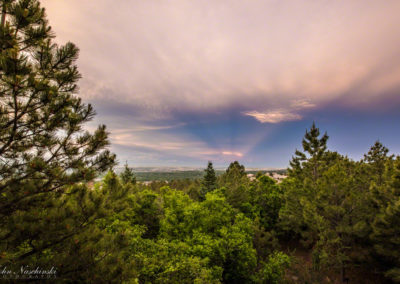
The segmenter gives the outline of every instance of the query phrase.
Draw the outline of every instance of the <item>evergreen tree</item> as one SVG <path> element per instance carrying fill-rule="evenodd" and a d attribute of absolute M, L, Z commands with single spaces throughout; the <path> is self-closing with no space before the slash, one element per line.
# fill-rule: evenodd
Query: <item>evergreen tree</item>
<path fill-rule="evenodd" d="M 216 189 L 216 176 L 215 171 L 213 167 L 213 165 L 211 161 L 209 161 L 208 164 L 207 168 L 203 171 L 205 171 L 204 177 L 202 183 L 201 195 L 200 197 L 203 201 L 205 198 L 206 193 L 210 192 Z"/>
<path fill-rule="evenodd" d="M 327 141 L 329 137 L 326 132 L 320 139 L 320 130 L 316 127 L 314 121 L 309 131 L 307 129 L 305 135 L 302 141 L 303 152 L 296 149 L 295 155 L 290 162 L 289 175 L 297 174 L 301 172 L 305 162 L 309 162 L 306 164 L 309 169 L 309 173 L 314 183 L 320 175 L 319 168 L 323 158 L 326 153 L 327 147 Z"/>
<path fill-rule="evenodd" d="M 233 161 L 229 166 L 224 174 L 220 177 L 219 182 L 219 186 L 225 188 L 225 194 L 228 202 L 234 207 L 239 209 L 243 212 L 248 211 L 249 203 L 250 199 L 249 196 L 249 192 L 247 191 L 247 187 L 250 182 L 246 175 L 245 167 L 237 161 Z"/>
<path fill-rule="evenodd" d="M 334 153 L 327 151 L 327 141 L 329 137 L 326 133 L 320 138 L 320 130 L 313 123 L 309 131 L 307 129 L 302 142 L 303 152 L 296 149 L 295 155 L 290 162 L 290 167 L 288 170 L 288 177 L 281 185 L 284 192 L 285 204 L 282 208 L 280 213 L 281 219 L 281 225 L 284 230 L 290 231 L 289 236 L 299 236 L 309 244 L 314 241 L 316 236 L 309 229 L 307 222 L 303 213 L 306 201 L 312 203 L 317 194 L 318 190 L 317 182 L 322 172 L 323 166 L 331 160 L 335 160 L 338 155 Z"/>
<path fill-rule="evenodd" d="M 314 123 L 311 130 L 307 131 L 303 143 L 304 152 L 296 151 L 296 156 L 292 161 L 289 177 L 280 184 L 283 190 L 284 198 L 284 204 L 280 211 L 280 227 L 289 232 L 288 236 L 293 236 L 307 247 L 312 249 L 313 263 L 313 268 L 321 273 L 327 273 L 327 269 L 341 274 L 344 280 L 347 276 L 347 269 L 352 270 L 362 262 L 363 269 L 368 270 L 371 266 L 377 271 L 387 271 L 386 275 L 398 281 L 400 273 L 398 269 L 399 259 L 395 249 L 399 242 L 397 229 L 399 206 L 398 199 L 398 165 L 388 153 L 387 149 L 377 142 L 361 162 L 354 162 L 335 152 L 327 151 L 326 146 L 327 134 L 320 138 Z"/>
<path fill-rule="evenodd" d="M 363 162 L 367 163 L 369 169 L 370 179 L 374 180 L 378 186 L 382 185 L 383 181 L 384 181 L 383 177 L 385 169 L 386 162 L 393 159 L 393 156 L 388 156 L 389 150 L 378 141 L 377 140 L 373 146 L 370 149 L 364 156 Z"/>
<path fill-rule="evenodd" d="M 225 173 L 220 177 L 219 182 L 219 186 L 227 186 L 227 187 L 231 186 L 238 187 L 243 181 L 247 179 L 245 169 L 246 168 L 237 161 L 233 161 L 235 162 L 230 163 L 229 167 L 227 168 Z"/>
<path fill-rule="evenodd" d="M 376 252 L 382 258 L 378 260 L 378 264 L 385 264 L 384 268 L 386 276 L 387 276 L 396 282 L 400 282 L 400 254 L 399 250 L 400 238 L 400 157 L 397 157 L 392 168 L 388 173 L 388 180 L 381 186 L 372 186 L 371 189 L 373 191 L 374 207 L 378 207 L 378 212 L 374 211 L 374 219 L 372 223 L 372 231 L 371 238 L 373 242 L 373 246 Z"/>
<path fill-rule="evenodd" d="M 35 265 L 43 267 L 51 265 L 57 269 L 57 282 L 85 283 L 90 282 L 100 283 L 121 282 L 130 280 L 136 275 L 134 259 L 130 257 L 129 250 L 140 242 L 140 237 L 144 230 L 138 226 L 131 226 L 127 220 L 130 216 L 130 206 L 128 197 L 130 193 L 130 186 L 121 184 L 117 175 L 110 170 L 102 180 L 89 190 L 84 184 L 76 184 L 68 190 L 67 194 L 62 197 L 59 208 L 52 208 L 52 212 L 48 212 L 50 217 L 44 218 L 38 222 L 46 222 L 51 233 L 59 233 L 64 231 L 72 235 L 71 239 L 67 239 L 48 249 L 44 253 L 36 254 L 34 258 L 28 260 L 31 262 L 35 261 Z M 54 230 L 54 216 L 57 212 L 59 217 L 59 230 Z M 42 234 L 43 238 L 53 237 L 53 234 Z M 31 228 L 35 230 L 41 227 L 36 224 Z M 41 242 L 46 243 L 46 238 Z M 67 211 L 71 212 L 65 215 Z"/>
<path fill-rule="evenodd" d="M 239 161 L 235 161 L 231 163 L 230 164 L 228 168 L 227 167 L 226 173 L 230 173 L 230 174 L 234 173 L 240 176 L 242 176 L 246 174 L 245 171 L 245 167 L 238 162 Z"/>
<path fill-rule="evenodd" d="M 124 170 L 120 175 L 120 177 L 123 183 L 128 184 L 126 183 L 131 183 L 133 185 L 137 184 L 136 183 L 136 178 L 132 169 L 128 167 L 128 165 L 126 161 L 124 168 Z"/>
<path fill-rule="evenodd" d="M 91 105 L 85 105 L 77 95 L 77 82 L 80 77 L 76 64 L 79 49 L 70 42 L 61 47 L 54 43 L 54 35 L 46 19 L 45 11 L 36 0 L 1 0 L 0 46 L 0 227 L 0 247 L 6 257 L 0 258 L 0 265 L 6 264 L 43 263 L 54 248 L 69 250 L 71 245 L 62 245 L 71 241 L 73 237 L 86 231 L 99 215 L 95 210 L 101 202 L 88 193 L 88 201 L 94 211 L 84 207 L 84 203 L 70 201 L 75 198 L 80 201 L 85 195 L 86 189 L 72 185 L 91 180 L 114 164 L 115 158 L 105 147 L 109 144 L 105 125 L 101 126 L 92 134 L 82 129 L 83 124 L 91 120 L 95 114 Z M 68 257 L 65 253 L 58 257 Z"/>

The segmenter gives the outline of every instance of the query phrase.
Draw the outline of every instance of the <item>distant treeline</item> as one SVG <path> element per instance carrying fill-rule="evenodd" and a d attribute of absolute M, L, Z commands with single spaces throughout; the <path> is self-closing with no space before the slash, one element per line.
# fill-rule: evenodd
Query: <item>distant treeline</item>
<path fill-rule="evenodd" d="M 136 180 L 140 182 L 143 181 L 169 181 L 187 179 L 202 179 L 204 175 L 204 171 L 200 170 L 193 170 L 191 171 L 184 171 L 162 172 L 135 172 Z M 270 173 L 286 174 L 287 171 L 284 169 L 278 169 L 280 170 L 262 171 L 246 171 L 247 174 L 253 174 L 255 175 L 260 172 L 263 174 Z M 216 175 L 221 176 L 225 171 L 221 170 L 216 170 Z"/>

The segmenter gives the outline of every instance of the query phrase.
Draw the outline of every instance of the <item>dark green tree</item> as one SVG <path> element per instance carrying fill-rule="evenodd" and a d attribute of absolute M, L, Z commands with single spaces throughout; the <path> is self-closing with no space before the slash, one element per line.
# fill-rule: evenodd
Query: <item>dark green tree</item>
<path fill-rule="evenodd" d="M 208 164 L 207 168 L 203 171 L 205 172 L 204 177 L 202 182 L 202 186 L 200 195 L 200 199 L 203 200 L 205 199 L 205 195 L 209 192 L 210 192 L 216 189 L 216 174 L 211 161 L 209 161 Z"/>
<path fill-rule="evenodd" d="M 129 199 L 127 197 L 130 192 L 131 187 L 121 183 L 117 175 L 110 170 L 100 183 L 89 189 L 85 184 L 77 184 L 71 187 L 66 194 L 62 196 L 59 208 L 51 208 L 51 211 L 43 212 L 43 216 L 49 215 L 38 222 L 45 222 L 53 234 L 63 232 L 71 234 L 71 237 L 49 248 L 43 253 L 37 254 L 29 261 L 43 267 L 51 265 L 57 268 L 57 283 L 63 280 L 67 282 L 80 283 L 94 282 L 98 283 L 121 282 L 128 281 L 136 276 L 135 261 L 130 256 L 130 248 L 134 249 L 141 240 L 140 236 L 144 233 L 140 226 L 132 226 L 129 221 L 131 220 Z M 53 229 L 55 225 L 51 224 L 58 214 L 58 230 Z M 55 237 L 51 234 L 41 234 L 44 239 L 40 241 L 46 243 L 48 237 Z M 32 226 L 33 231 L 42 226 L 36 225 Z"/>
<path fill-rule="evenodd" d="M 378 141 L 377 140 L 373 146 L 370 149 L 364 156 L 363 162 L 365 162 L 368 166 L 369 174 L 371 179 L 375 181 L 378 186 L 382 185 L 384 179 L 383 174 L 384 176 L 386 162 L 393 159 L 393 156 L 388 156 L 389 149 L 382 145 L 382 143 Z"/>
<path fill-rule="evenodd" d="M 128 167 L 128 165 L 129 164 L 125 163 L 123 172 L 121 172 L 120 177 L 123 183 L 128 184 L 126 183 L 131 183 L 133 185 L 137 184 L 136 183 L 136 178 L 134 173 L 132 169 Z"/>
<path fill-rule="evenodd" d="M 88 181 L 114 164 L 114 156 L 104 149 L 108 144 L 107 133 L 104 125 L 99 127 L 93 135 L 82 130 L 83 124 L 91 120 L 95 114 L 91 105 L 86 105 L 75 95 L 77 91 L 77 82 L 80 77 L 75 62 L 78 56 L 78 48 L 70 42 L 61 47 L 53 43 L 54 36 L 47 22 L 44 9 L 40 7 L 38 1 L 30 1 L 2 1 L 2 20 L 0 28 L 1 44 L 0 70 L 1 74 L 0 87 L 1 100 L 0 113 L 0 169 L 2 198 L 0 214 L 7 216 L 21 208 L 27 209 L 34 199 L 42 197 L 47 193 L 62 190 L 64 186 L 83 181 Z"/>
<path fill-rule="evenodd" d="M 131 196 L 130 201 L 130 207 L 133 213 L 131 219 L 129 220 L 135 224 L 145 226 L 146 231 L 143 235 L 144 238 L 154 238 L 158 235 L 160 224 L 159 226 L 162 211 L 161 206 L 157 202 L 157 196 L 155 193 L 148 190 L 144 190 Z"/>
<path fill-rule="evenodd" d="M 231 163 L 230 164 L 226 171 L 219 179 L 219 186 L 225 186 L 232 185 L 239 186 L 243 181 L 247 179 L 245 169 L 246 168 L 237 161 L 235 161 Z"/>
<path fill-rule="evenodd" d="M 309 170 L 308 173 L 311 177 L 315 183 L 321 173 L 319 169 L 321 165 L 321 161 L 326 153 L 327 147 L 327 142 L 329 138 L 326 132 L 320 139 L 320 130 L 316 127 L 314 121 L 309 131 L 307 129 L 305 135 L 302 141 L 303 152 L 296 149 L 295 155 L 290 162 L 289 174 L 292 175 L 302 172 L 302 168 L 305 166 L 304 162 L 308 162 L 306 164 Z"/>
<path fill-rule="evenodd" d="M 246 174 L 245 171 L 245 167 L 238 162 L 239 161 L 235 161 L 231 163 L 230 164 L 228 168 L 227 167 L 226 173 L 234 173 L 242 176 Z"/>
<path fill-rule="evenodd" d="M 234 207 L 239 209 L 243 212 L 249 211 L 249 192 L 246 190 L 250 182 L 246 175 L 245 167 L 237 161 L 233 161 L 229 166 L 226 171 L 219 179 L 219 186 L 225 188 L 225 194 L 228 202 Z"/>
<path fill-rule="evenodd" d="M 44 10 L 37 0 L 1 0 L 0 46 L 1 51 L 0 58 L 0 239 L 1 249 L 7 257 L 0 260 L 0 265 L 11 265 L 44 261 L 54 248 L 69 250 L 70 245 L 63 245 L 89 228 L 89 224 L 93 224 L 96 214 L 84 207 L 84 202 L 72 202 L 73 199 L 81 200 L 85 190 L 75 186 L 73 191 L 70 186 L 95 179 L 98 175 L 114 165 L 115 156 L 104 148 L 109 144 L 105 125 L 100 126 L 93 134 L 83 130 L 83 125 L 92 119 L 95 113 L 91 105 L 84 104 L 76 95 L 78 90 L 77 83 L 80 77 L 76 64 L 79 49 L 71 43 L 60 46 L 53 42 L 54 34 L 48 24 Z M 93 203 L 95 199 L 88 193 L 88 202 Z M 62 258 L 68 254 L 59 254 Z"/>
<path fill-rule="evenodd" d="M 305 207 L 304 202 L 312 202 L 317 194 L 318 190 L 317 182 L 328 162 L 337 158 L 335 153 L 327 151 L 327 144 L 328 136 L 326 133 L 320 138 L 320 131 L 313 122 L 310 130 L 306 130 L 302 143 L 303 152 L 296 149 L 295 155 L 290 162 L 290 167 L 288 170 L 288 178 L 281 183 L 284 193 L 285 203 L 280 212 L 281 220 L 281 225 L 284 230 L 290 230 L 288 236 L 292 237 L 301 235 L 301 239 L 306 240 L 314 241 L 316 237 L 314 233 L 309 229 L 303 213 Z"/>
<path fill-rule="evenodd" d="M 374 206 L 370 209 L 374 214 L 372 224 L 372 232 L 371 237 L 375 251 L 381 257 L 376 260 L 384 271 L 386 276 L 390 278 L 396 282 L 400 282 L 400 253 L 398 248 L 400 243 L 400 157 L 397 157 L 393 163 L 393 169 L 386 167 L 386 171 L 385 175 L 387 178 L 383 184 L 379 186 L 374 183 L 371 187 L 372 197 Z M 386 164 L 390 164 L 389 160 Z"/>

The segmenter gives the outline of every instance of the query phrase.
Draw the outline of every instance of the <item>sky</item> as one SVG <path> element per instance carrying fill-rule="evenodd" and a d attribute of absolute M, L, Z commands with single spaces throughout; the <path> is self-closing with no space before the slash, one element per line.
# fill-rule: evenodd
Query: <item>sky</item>
<path fill-rule="evenodd" d="M 92 130 L 99 124 L 106 124 L 110 134 L 111 148 L 122 165 L 126 160 L 130 166 L 206 166 L 208 160 L 221 167 L 237 159 L 247 167 L 262 168 L 286 168 L 296 148 L 301 149 L 301 139 L 314 120 L 321 131 L 329 134 L 328 147 L 358 161 L 378 139 L 395 154 L 400 153 L 400 0 L 350 0 L 345 1 L 311 0 L 188 1 L 134 0 L 118 1 L 104 0 L 42 0 L 58 43 L 74 42 L 80 49 L 78 66 L 83 77 L 80 82 L 79 96 L 96 108 L 97 116 L 87 127 Z"/>

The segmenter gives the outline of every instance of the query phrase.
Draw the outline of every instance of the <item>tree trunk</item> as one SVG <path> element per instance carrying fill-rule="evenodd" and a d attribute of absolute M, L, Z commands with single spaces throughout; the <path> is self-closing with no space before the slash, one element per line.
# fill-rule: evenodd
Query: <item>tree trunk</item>
<path fill-rule="evenodd" d="M 2 8 L 1 23 L 1 27 L 4 28 L 6 16 L 6 4 L 4 0 L 3 2 Z"/>

